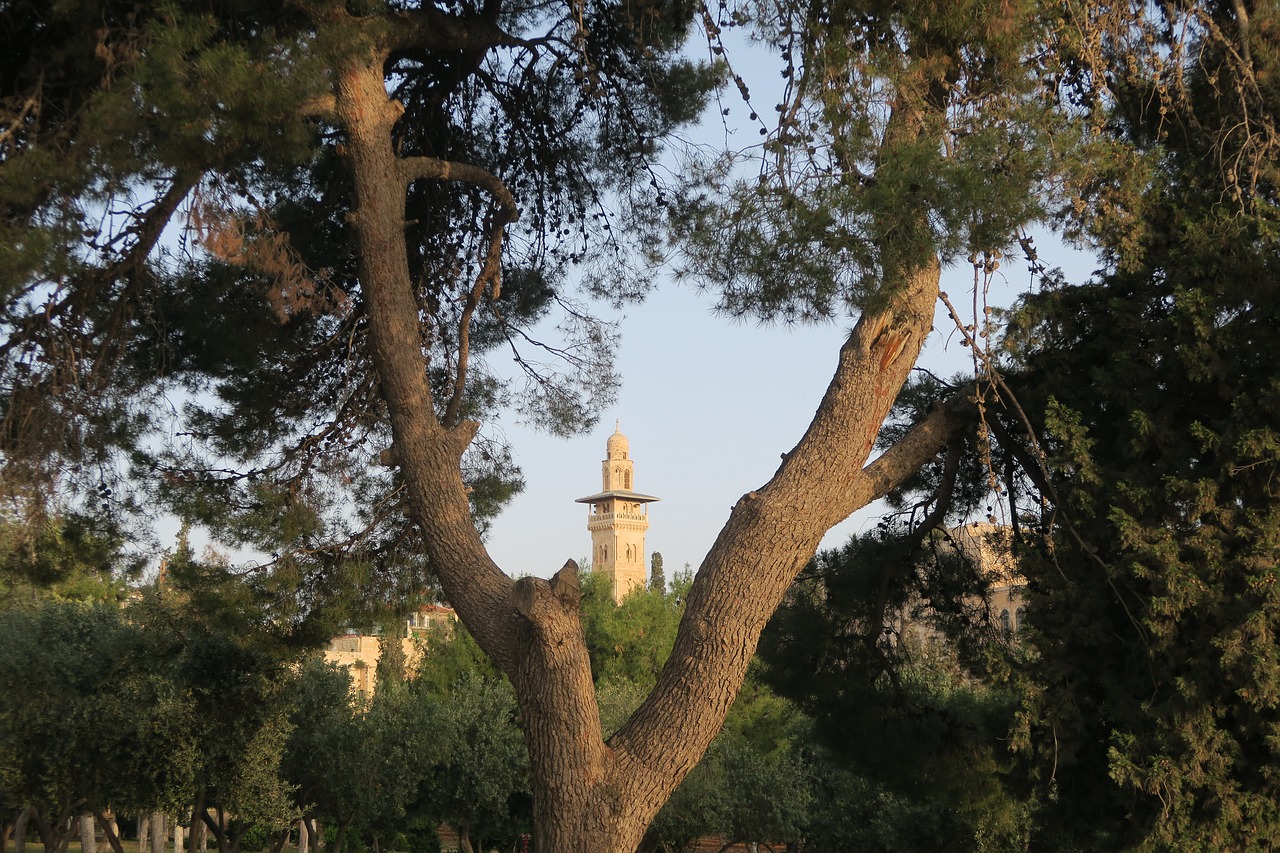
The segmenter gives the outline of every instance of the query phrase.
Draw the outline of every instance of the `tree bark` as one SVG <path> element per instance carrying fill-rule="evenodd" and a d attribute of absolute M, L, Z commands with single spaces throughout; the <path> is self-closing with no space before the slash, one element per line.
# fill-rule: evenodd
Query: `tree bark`
<path fill-rule="evenodd" d="M 166 818 L 164 814 L 159 812 L 152 812 L 149 823 L 150 829 L 150 853 L 165 853 L 166 825 Z"/>
<path fill-rule="evenodd" d="M 887 283 L 889 297 L 861 318 L 841 350 L 833 378 L 809 428 L 767 484 L 741 497 L 697 574 L 671 656 L 651 696 L 607 743 L 603 740 L 578 607 L 577 567 L 570 562 L 550 580 L 526 577 L 515 583 L 492 562 L 472 521 L 459 463 L 477 425 L 442 423 L 427 379 L 429 354 L 409 274 L 404 233 L 405 194 L 410 182 L 424 175 L 448 180 L 449 170 L 406 165 L 392 148 L 392 129 L 401 111 L 387 96 L 383 70 L 391 45 L 361 19 L 343 18 L 342 37 L 349 46 L 335 74 L 335 116 L 345 128 L 355 203 L 350 215 L 359 240 L 359 273 L 368 315 L 373 357 L 392 426 L 394 457 L 404 476 L 410 514 L 423 532 L 430 558 L 450 602 L 478 642 L 511 679 L 518 699 L 532 766 L 537 850 L 559 853 L 633 853 L 654 815 L 708 747 L 738 692 L 761 631 L 787 589 L 831 527 L 892 488 L 937 454 L 964 420 L 961 402 L 939 410 L 874 463 L 866 464 L 879 430 L 931 327 L 939 279 L 939 262 L 928 256 Z"/>
<path fill-rule="evenodd" d="M 101 828 L 105 838 L 112 849 L 113 853 L 123 853 L 123 846 L 120 839 L 118 829 L 114 819 L 106 816 L 101 809 L 95 807 L 94 812 L 94 817 Z"/>
<path fill-rule="evenodd" d="M 26 853 L 26 831 L 30 817 L 31 812 L 33 807 L 27 806 L 20 811 L 14 823 L 14 828 L 13 832 L 15 845 L 15 853 Z"/>
<path fill-rule="evenodd" d="M 79 815 L 79 834 L 83 853 L 96 853 L 96 838 L 95 821 L 93 815 L 87 814 Z"/>
<path fill-rule="evenodd" d="M 325 847 L 324 840 L 319 829 L 313 822 L 311 818 L 303 817 L 300 822 L 301 826 L 304 827 L 307 833 L 309 842 L 315 853 L 323 853 Z"/>

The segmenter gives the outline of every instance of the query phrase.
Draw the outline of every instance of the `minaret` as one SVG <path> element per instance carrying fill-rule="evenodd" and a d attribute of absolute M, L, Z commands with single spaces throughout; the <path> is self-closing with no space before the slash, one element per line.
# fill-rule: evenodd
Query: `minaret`
<path fill-rule="evenodd" d="M 606 458 L 602 464 L 603 492 L 579 499 L 575 502 L 590 504 L 588 528 L 592 536 L 592 572 L 609 575 L 615 602 L 620 602 L 633 588 L 645 586 L 646 566 L 644 556 L 644 536 L 648 527 L 647 504 L 660 499 L 633 491 L 633 462 L 629 457 L 629 444 L 618 424 L 607 442 Z"/>

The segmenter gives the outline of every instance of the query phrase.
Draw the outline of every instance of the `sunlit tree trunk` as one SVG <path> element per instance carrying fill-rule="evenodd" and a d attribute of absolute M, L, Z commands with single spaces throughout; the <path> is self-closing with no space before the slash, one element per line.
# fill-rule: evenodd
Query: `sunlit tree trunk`
<path fill-rule="evenodd" d="M 149 825 L 150 829 L 150 849 L 151 853 L 165 853 L 166 829 L 166 818 L 164 814 L 159 812 L 153 812 L 150 817 Z"/>

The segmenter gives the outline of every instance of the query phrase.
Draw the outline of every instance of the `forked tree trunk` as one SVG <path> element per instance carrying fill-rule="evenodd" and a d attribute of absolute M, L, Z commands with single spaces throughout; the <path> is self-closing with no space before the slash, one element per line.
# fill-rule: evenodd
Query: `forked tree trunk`
<path fill-rule="evenodd" d="M 311 818 L 303 817 L 300 822 L 300 826 L 306 831 L 309 843 L 315 853 L 323 853 L 325 847 L 324 840 L 319 827 L 315 824 Z"/>
<path fill-rule="evenodd" d="M 108 816 L 95 806 L 93 815 L 98 825 L 102 830 L 105 839 L 112 849 L 113 853 L 123 853 L 123 846 L 119 836 L 118 826 L 114 818 Z"/>
<path fill-rule="evenodd" d="M 717 734 L 741 684 L 762 628 L 828 529 L 901 482 L 937 453 L 965 419 L 957 407 L 941 408 L 870 466 L 866 463 L 880 427 L 931 329 L 939 278 L 937 259 L 924 257 L 916 268 L 899 271 L 888 299 L 862 317 L 840 352 L 836 372 L 810 427 L 767 484 L 740 499 L 696 576 L 672 653 L 652 694 L 607 743 L 603 740 L 579 612 L 578 568 L 570 561 L 551 581 L 526 577 L 515 583 L 491 561 L 471 518 L 459 464 L 477 425 L 442 422 L 427 381 L 429 350 L 409 274 L 404 233 L 405 193 L 415 180 L 458 180 L 491 192 L 498 208 L 513 208 L 511 196 L 495 177 L 471 166 L 422 157 L 399 158 L 392 145 L 392 129 L 402 110 L 387 97 L 383 68 L 392 51 L 416 47 L 484 51 L 504 42 L 479 22 L 466 29 L 431 9 L 402 14 L 394 27 L 351 16 L 320 23 L 341 28 L 325 35 L 327 43 L 348 45 L 335 70 L 334 116 L 344 128 L 355 196 L 350 218 L 358 234 L 360 280 L 367 310 L 374 361 L 391 420 L 395 458 L 403 473 L 410 514 L 423 531 L 431 562 L 463 623 L 511 679 L 518 699 L 531 761 L 537 850 L 549 853 L 634 853 L 650 821 Z"/>

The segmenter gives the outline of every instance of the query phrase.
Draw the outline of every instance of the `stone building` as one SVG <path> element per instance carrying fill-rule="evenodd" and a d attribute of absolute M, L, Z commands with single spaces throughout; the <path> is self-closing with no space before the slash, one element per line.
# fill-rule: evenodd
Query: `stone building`
<path fill-rule="evenodd" d="M 351 631 L 332 639 L 324 654 L 324 661 L 346 667 L 352 679 L 352 689 L 363 697 L 371 697 L 376 685 L 376 669 L 385 636 L 367 634 Z M 407 666 L 412 668 L 416 665 L 420 647 L 419 642 L 425 639 L 430 632 L 440 626 L 451 627 L 456 620 L 456 614 L 452 608 L 437 604 L 425 604 L 410 615 L 405 624 L 405 629 L 400 638 Z"/>
<path fill-rule="evenodd" d="M 634 465 L 629 455 L 629 442 L 621 432 L 619 423 L 607 441 L 606 456 L 602 463 L 602 492 L 575 500 L 589 505 L 588 528 L 592 537 L 591 565 L 593 573 L 602 573 L 609 577 L 615 602 L 620 602 L 632 589 L 644 587 L 646 582 L 645 533 L 649 525 L 647 505 L 660 499 L 633 491 Z"/>
<path fill-rule="evenodd" d="M 986 596 L 963 600 L 965 608 L 994 623 L 1011 639 L 1015 638 L 1023 623 L 1025 579 L 1018 572 L 1012 550 L 1010 529 L 993 523 L 971 522 L 947 530 L 950 542 L 976 567 L 986 584 Z M 931 648 L 946 644 L 946 638 L 936 625 L 936 615 L 928 601 L 913 600 L 892 616 L 889 626 L 894 636 L 919 648 Z"/>

